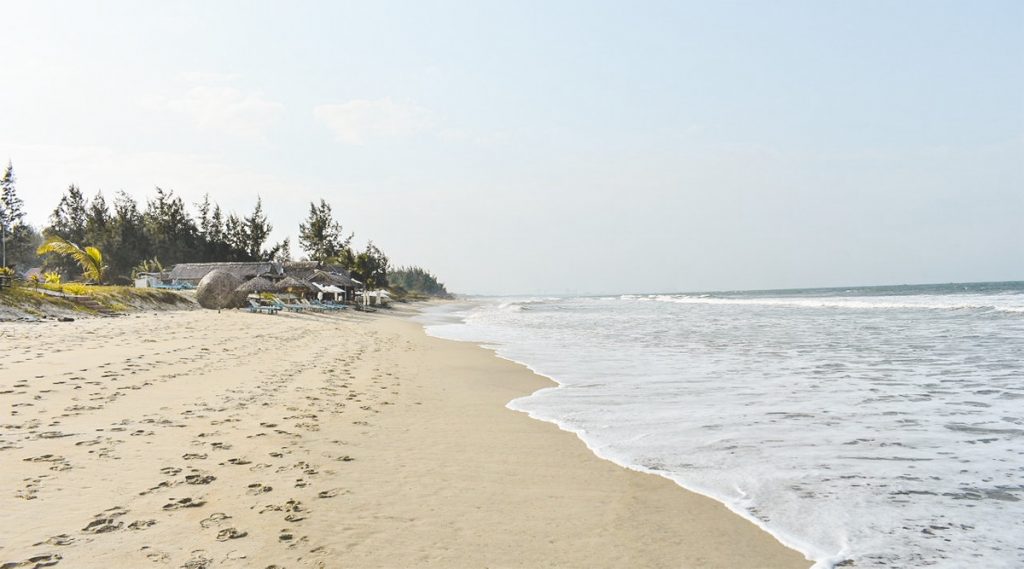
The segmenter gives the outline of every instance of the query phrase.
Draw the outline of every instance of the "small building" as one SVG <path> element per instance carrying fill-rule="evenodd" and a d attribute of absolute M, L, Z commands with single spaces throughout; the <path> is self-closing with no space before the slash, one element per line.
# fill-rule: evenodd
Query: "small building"
<path fill-rule="evenodd" d="M 163 282 L 158 274 L 148 273 L 139 273 L 134 279 L 134 288 L 158 288 L 162 286 Z"/>
<path fill-rule="evenodd" d="M 285 275 L 299 280 L 326 286 L 334 286 L 344 291 L 344 300 L 349 301 L 355 299 L 355 292 L 358 285 L 357 281 L 351 278 L 349 272 L 343 267 L 339 265 L 322 264 L 314 261 L 284 262 L 282 266 Z"/>
<path fill-rule="evenodd" d="M 264 276 L 272 279 L 283 276 L 283 270 L 281 265 L 275 262 L 232 262 L 228 263 L 178 263 L 170 272 L 167 279 L 171 285 L 183 285 L 193 287 L 197 286 L 200 280 L 214 270 L 221 270 L 232 274 L 244 282 L 258 276 Z"/>

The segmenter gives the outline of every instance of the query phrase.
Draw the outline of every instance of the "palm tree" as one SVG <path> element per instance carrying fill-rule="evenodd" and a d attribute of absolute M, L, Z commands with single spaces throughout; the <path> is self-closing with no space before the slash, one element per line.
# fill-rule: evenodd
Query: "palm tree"
<path fill-rule="evenodd" d="M 37 251 L 39 255 L 50 253 L 71 257 L 82 268 L 83 276 L 86 280 L 98 283 L 102 281 L 107 267 L 103 264 L 103 257 L 100 250 L 90 246 L 83 248 L 56 235 L 50 235 Z"/>

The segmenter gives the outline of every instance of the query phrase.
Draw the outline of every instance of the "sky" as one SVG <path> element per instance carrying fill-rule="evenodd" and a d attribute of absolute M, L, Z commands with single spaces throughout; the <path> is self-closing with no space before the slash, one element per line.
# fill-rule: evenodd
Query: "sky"
<path fill-rule="evenodd" d="M 32 222 L 42 226 L 68 184 L 78 184 L 87 195 L 123 190 L 144 201 L 158 185 L 194 203 L 206 193 L 228 210 L 247 214 L 260 196 L 275 228 L 273 239 L 294 238 L 312 200 L 327 199 L 359 249 L 371 238 L 397 264 L 430 268 L 454 292 L 484 294 L 592 294 L 750 289 L 1024 279 L 1024 1 L 640 1 L 178 2 L 0 1 L 0 160 L 11 160 Z"/>

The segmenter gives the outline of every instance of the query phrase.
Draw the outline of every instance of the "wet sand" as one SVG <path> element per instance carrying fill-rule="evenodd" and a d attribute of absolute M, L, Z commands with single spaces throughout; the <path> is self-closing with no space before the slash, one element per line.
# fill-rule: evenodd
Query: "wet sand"
<path fill-rule="evenodd" d="M 190 311 L 40 324 L 0 324 L 0 568 L 31 567 L 356 567 L 711 567 L 734 568 L 808 567 L 810 563 L 725 507 L 656 476 L 629 471 L 594 456 L 575 436 L 505 408 L 507 401 L 551 384 L 544 379 L 477 346 L 429 338 L 418 325 L 394 314 L 283 314 L 272 316 L 233 312 Z"/>

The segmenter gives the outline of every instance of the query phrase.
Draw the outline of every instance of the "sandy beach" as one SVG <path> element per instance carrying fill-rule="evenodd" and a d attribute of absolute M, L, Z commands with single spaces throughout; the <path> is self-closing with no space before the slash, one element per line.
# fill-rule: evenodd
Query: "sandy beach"
<path fill-rule="evenodd" d="M 575 436 L 504 407 L 509 400 L 551 385 L 549 381 L 474 345 L 434 339 L 402 314 L 282 314 L 274 316 L 200 310 L 80 320 L 72 323 L 0 324 L 0 568 L 43 567 L 280 567 L 644 567 L 799 568 L 810 563 L 725 507 L 656 476 L 630 471 L 595 457 Z"/>

